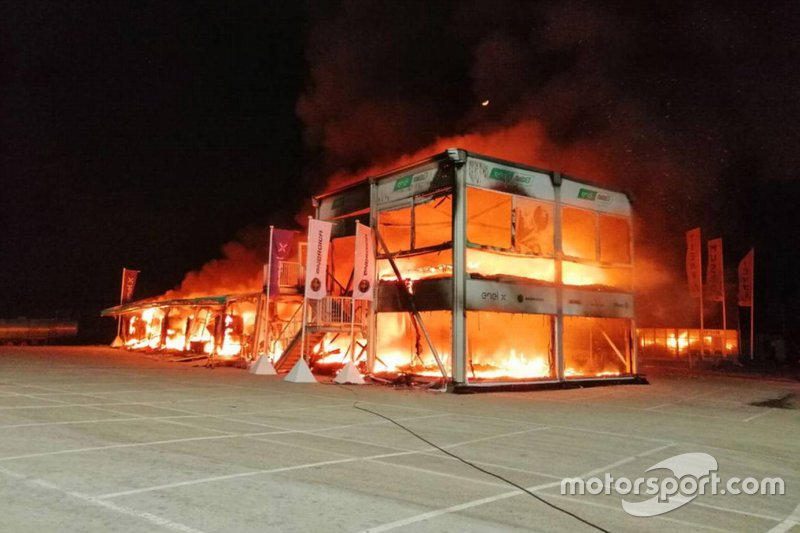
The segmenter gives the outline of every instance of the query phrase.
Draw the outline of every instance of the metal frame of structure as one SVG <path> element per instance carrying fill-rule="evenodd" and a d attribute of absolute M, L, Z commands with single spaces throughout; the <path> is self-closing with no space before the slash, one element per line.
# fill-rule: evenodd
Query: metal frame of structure
<path fill-rule="evenodd" d="M 598 381 L 636 380 L 637 362 L 632 284 L 633 245 L 630 200 L 626 194 L 606 187 L 553 172 L 456 149 L 450 149 L 435 156 L 314 198 L 317 218 L 334 222 L 334 238 L 353 234 L 356 220 L 378 229 L 380 213 L 412 204 L 418 196 L 444 191 L 452 195 L 452 240 L 443 247 L 452 249 L 452 275 L 448 278 L 416 282 L 413 306 L 420 310 L 452 310 L 451 368 L 447 379 L 456 387 L 490 387 L 512 383 L 516 385 Z M 554 278 L 552 284 L 509 278 L 482 279 L 467 272 L 467 250 L 474 246 L 467 241 L 467 189 L 473 187 L 552 202 L 554 218 L 553 248 Z M 477 381 L 469 377 L 467 355 L 467 312 L 474 310 L 551 315 L 553 321 L 552 347 L 556 363 L 554 375 L 546 379 Z M 563 266 L 567 261 L 562 245 L 561 211 L 564 206 L 622 217 L 629 222 L 630 258 L 630 285 L 626 288 L 572 286 L 563 283 Z M 621 318 L 628 322 L 628 334 L 626 350 L 629 371 L 615 376 L 569 376 L 565 374 L 564 323 L 567 317 Z M 411 311 L 397 294 L 399 283 L 381 283 L 376 273 L 377 292 L 376 305 L 371 306 L 368 324 L 368 368 L 372 370 L 376 360 L 377 315 L 383 312 Z M 612 268 L 620 266 L 600 263 L 599 232 L 597 236 L 597 260 L 591 266 L 601 268 Z M 379 254 L 378 259 L 391 259 L 390 254 Z"/>

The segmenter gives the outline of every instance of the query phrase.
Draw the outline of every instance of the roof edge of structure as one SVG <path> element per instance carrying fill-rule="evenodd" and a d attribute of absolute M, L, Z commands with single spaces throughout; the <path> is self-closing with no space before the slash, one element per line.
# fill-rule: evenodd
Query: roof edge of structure
<path fill-rule="evenodd" d="M 430 156 L 386 171 L 372 176 L 366 176 L 356 181 L 313 196 L 316 201 L 350 190 L 368 183 L 414 167 L 442 160 L 464 161 L 467 156 L 473 156 L 487 161 L 545 174 L 549 176 L 554 185 L 558 175 L 562 178 L 581 184 L 604 189 L 613 192 L 623 194 L 632 202 L 633 198 L 627 190 L 621 189 L 591 180 L 577 177 L 559 171 L 549 170 L 518 162 L 495 157 L 455 147 Z"/>
<path fill-rule="evenodd" d="M 250 293 L 241 293 L 222 295 L 215 295 L 190 298 L 183 298 L 164 300 L 156 300 L 151 298 L 139 300 L 124 304 L 111 307 L 101 311 L 100 316 L 103 317 L 115 316 L 157 307 L 201 306 L 223 306 L 231 302 L 242 299 L 259 295 L 259 291 Z"/>

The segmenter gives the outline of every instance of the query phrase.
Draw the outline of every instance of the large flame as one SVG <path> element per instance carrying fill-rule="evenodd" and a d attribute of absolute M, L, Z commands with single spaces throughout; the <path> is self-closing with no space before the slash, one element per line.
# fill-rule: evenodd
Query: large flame
<path fill-rule="evenodd" d="M 190 352 L 209 355 L 226 359 L 240 355 L 245 344 L 252 334 L 255 322 L 255 310 L 247 308 L 240 304 L 230 308 L 227 312 L 220 309 L 184 307 L 151 307 L 125 317 L 125 347 L 134 350 L 162 350 L 180 352 Z M 218 327 L 222 332 L 218 343 L 215 334 Z"/>

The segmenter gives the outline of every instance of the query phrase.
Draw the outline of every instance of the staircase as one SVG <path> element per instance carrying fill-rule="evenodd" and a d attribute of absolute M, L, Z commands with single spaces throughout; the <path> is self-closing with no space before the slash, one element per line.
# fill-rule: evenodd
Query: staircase
<path fill-rule="evenodd" d="M 277 361 L 274 366 L 277 372 L 286 372 L 290 371 L 300 358 L 302 353 L 302 331 L 299 331 Z M 321 341 L 327 333 L 326 331 L 315 331 L 306 329 L 306 344 L 309 350 Z"/>
<path fill-rule="evenodd" d="M 368 304 L 361 300 L 353 301 L 351 297 L 329 296 L 318 300 L 311 300 L 307 302 L 307 319 L 305 323 L 306 337 L 306 345 L 308 352 L 321 341 L 327 333 L 349 333 L 354 330 L 363 331 L 366 325 L 369 309 Z M 299 359 L 302 353 L 302 315 L 297 313 L 304 307 L 298 309 L 279 336 L 280 339 L 291 339 L 280 357 L 274 365 L 277 372 L 289 372 Z M 290 327 L 299 327 L 293 338 Z"/>

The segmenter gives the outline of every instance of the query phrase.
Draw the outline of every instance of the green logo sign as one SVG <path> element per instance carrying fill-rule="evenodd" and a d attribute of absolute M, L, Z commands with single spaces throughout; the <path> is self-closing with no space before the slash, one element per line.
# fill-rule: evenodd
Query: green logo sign
<path fill-rule="evenodd" d="M 514 181 L 516 182 L 528 184 L 531 182 L 531 176 L 528 176 L 516 174 L 514 177 Z"/>
<path fill-rule="evenodd" d="M 508 182 L 512 180 L 514 176 L 514 172 L 499 168 L 493 168 L 490 173 L 489 178 L 500 181 Z"/>
<path fill-rule="evenodd" d="M 409 175 L 398 179 L 395 181 L 394 190 L 395 191 L 401 190 L 409 187 L 412 183 L 413 176 Z"/>
<path fill-rule="evenodd" d="M 597 198 L 597 191 L 592 190 L 583 188 L 580 188 L 577 197 L 581 199 L 593 201 Z"/>

